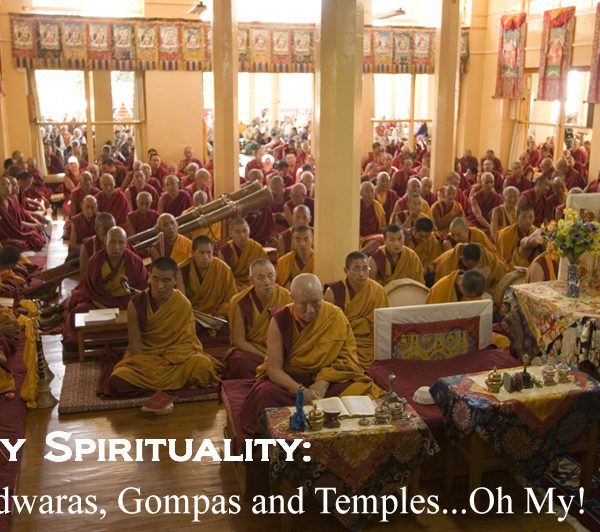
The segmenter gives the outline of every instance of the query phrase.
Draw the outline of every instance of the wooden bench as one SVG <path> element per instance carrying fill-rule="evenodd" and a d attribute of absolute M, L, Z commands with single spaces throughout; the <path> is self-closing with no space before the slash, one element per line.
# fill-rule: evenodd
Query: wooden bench
<path fill-rule="evenodd" d="M 113 320 L 86 324 L 85 320 L 89 313 L 77 313 L 75 316 L 75 329 L 77 329 L 79 362 L 83 362 L 87 357 L 102 355 L 106 353 L 105 347 L 109 346 L 119 352 L 123 352 L 128 344 L 127 327 L 127 310 L 120 310 L 118 316 Z"/>

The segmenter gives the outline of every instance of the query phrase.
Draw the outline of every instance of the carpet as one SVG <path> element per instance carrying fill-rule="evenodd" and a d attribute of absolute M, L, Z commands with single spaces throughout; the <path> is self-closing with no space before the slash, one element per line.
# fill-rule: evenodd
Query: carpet
<path fill-rule="evenodd" d="M 103 399 L 97 396 L 97 392 L 102 371 L 101 363 L 95 361 L 89 362 L 74 362 L 66 364 L 60 397 L 58 411 L 59 415 L 139 407 L 146 398 L 116 399 Z M 195 390 L 181 390 L 172 393 L 179 396 L 175 402 L 194 402 L 218 399 L 218 387 L 212 387 Z"/>

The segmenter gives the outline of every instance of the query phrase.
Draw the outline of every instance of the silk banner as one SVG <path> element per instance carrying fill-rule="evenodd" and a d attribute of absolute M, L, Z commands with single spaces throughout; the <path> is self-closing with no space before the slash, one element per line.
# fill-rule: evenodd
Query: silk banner
<path fill-rule="evenodd" d="M 524 71 L 525 55 L 526 17 L 525 12 L 514 15 L 505 15 L 501 18 L 495 97 L 497 98 L 518 99 L 524 97 Z"/>

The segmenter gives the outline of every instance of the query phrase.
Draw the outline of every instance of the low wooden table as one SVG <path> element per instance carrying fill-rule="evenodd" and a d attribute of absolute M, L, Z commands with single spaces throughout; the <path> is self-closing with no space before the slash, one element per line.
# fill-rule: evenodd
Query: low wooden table
<path fill-rule="evenodd" d="M 86 324 L 85 319 L 89 313 L 79 313 L 75 314 L 75 327 L 78 337 L 78 352 L 80 362 L 83 362 L 87 356 L 93 356 L 105 354 L 104 346 L 109 345 L 117 350 L 124 350 L 128 342 L 127 331 L 127 310 L 120 310 L 118 316 L 114 320 L 99 322 L 91 324 Z"/>

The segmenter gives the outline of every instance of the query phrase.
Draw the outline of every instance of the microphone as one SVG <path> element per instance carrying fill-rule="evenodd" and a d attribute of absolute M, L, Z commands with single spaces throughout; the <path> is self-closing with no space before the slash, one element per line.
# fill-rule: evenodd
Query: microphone
<path fill-rule="evenodd" d="M 136 293 L 141 293 L 141 291 L 130 286 L 129 282 L 127 277 L 123 276 L 120 281 L 121 284 L 126 291 L 131 295 L 138 294 Z"/>

